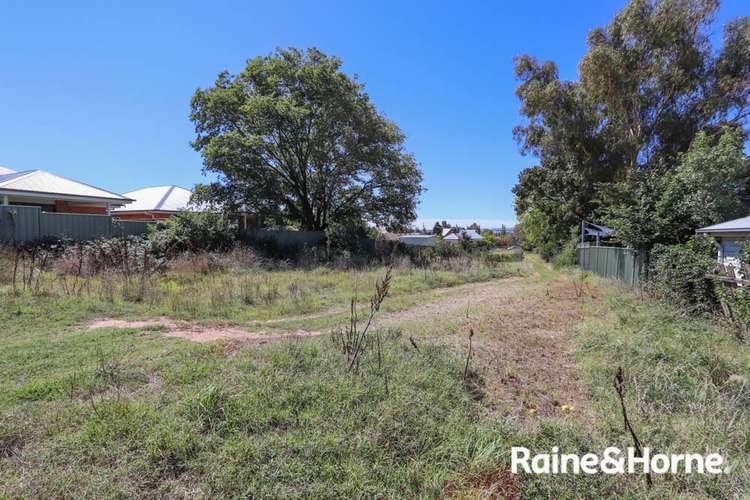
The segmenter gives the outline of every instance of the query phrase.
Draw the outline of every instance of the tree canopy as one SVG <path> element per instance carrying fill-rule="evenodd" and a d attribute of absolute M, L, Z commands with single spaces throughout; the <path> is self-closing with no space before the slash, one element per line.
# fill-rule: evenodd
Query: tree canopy
<path fill-rule="evenodd" d="M 719 1 L 713 0 L 632 0 L 606 27 L 594 29 L 588 36 L 588 49 L 579 65 L 579 81 L 561 81 L 554 62 L 539 63 L 528 54 L 515 59 L 515 71 L 520 83 L 516 91 L 525 121 L 513 130 L 522 152 L 537 157 L 540 163 L 521 172 L 515 189 L 517 214 L 525 230 L 527 241 L 550 255 L 561 247 L 581 218 L 612 224 L 617 238 L 631 246 L 647 248 L 658 242 L 680 242 L 700 225 L 714 223 L 748 209 L 743 182 L 747 179 L 748 162 L 742 153 L 750 111 L 750 17 L 734 19 L 725 26 L 722 46 L 717 49 L 710 44 L 709 33 Z M 711 208 L 690 212 L 699 205 L 697 198 L 718 196 L 721 189 L 727 190 Z M 652 227 L 658 210 L 668 222 Z"/>
<path fill-rule="evenodd" d="M 230 210 L 242 207 L 278 224 L 294 225 L 307 230 L 324 230 L 334 224 L 371 222 L 389 229 L 403 228 L 415 218 L 422 176 L 413 156 L 404 150 L 405 136 L 396 124 L 379 114 L 359 82 L 340 71 L 341 61 L 318 50 L 292 48 L 249 60 L 244 70 L 235 76 L 222 71 L 212 88 L 197 90 L 191 101 L 191 117 L 197 134 L 192 146 L 203 155 L 204 170 L 218 174 L 218 182 L 197 187 L 195 198 L 199 201 L 213 203 Z"/>

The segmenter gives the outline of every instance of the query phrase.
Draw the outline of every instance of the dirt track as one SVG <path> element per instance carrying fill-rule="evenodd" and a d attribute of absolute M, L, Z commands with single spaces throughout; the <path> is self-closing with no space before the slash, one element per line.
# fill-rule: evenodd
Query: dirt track
<path fill-rule="evenodd" d="M 420 342 L 448 342 L 461 357 L 467 348 L 469 330 L 475 330 L 473 367 L 480 373 L 481 385 L 475 389 L 484 394 L 487 412 L 507 415 L 527 423 L 538 417 L 561 418 L 575 418 L 586 424 L 591 422 L 591 412 L 583 390 L 580 370 L 569 354 L 580 321 L 585 315 L 584 304 L 596 299 L 596 293 L 587 287 L 576 286 L 567 278 L 561 277 L 556 280 L 542 281 L 532 278 L 511 278 L 439 290 L 431 293 L 431 300 L 404 310 L 380 314 L 375 321 L 375 327 L 397 327 Z M 250 323 L 246 329 L 236 326 L 207 326 L 165 318 L 158 318 L 146 321 L 97 320 L 88 324 L 88 328 L 134 328 L 161 332 L 165 336 L 179 337 L 194 342 L 229 340 L 233 352 L 235 343 L 262 343 L 308 338 L 327 334 L 332 330 L 283 330 L 273 327 L 274 321 Z M 342 314 L 343 310 L 337 309 L 291 319 L 302 320 Z"/>
<path fill-rule="evenodd" d="M 247 329 L 237 326 L 205 326 L 192 322 L 180 321 L 165 317 L 148 320 L 132 321 L 104 318 L 87 323 L 87 328 L 130 328 L 161 331 L 164 336 L 178 337 L 195 342 L 207 342 L 225 339 L 248 342 L 261 343 L 319 336 L 330 333 L 331 329 L 321 330 L 300 329 L 292 331 L 272 327 L 282 322 L 311 320 L 345 313 L 348 309 L 337 308 L 312 314 L 271 320 L 250 322 Z M 378 315 L 372 326 L 394 327 L 406 322 L 425 320 L 442 315 L 455 315 L 467 308 L 487 301 L 506 298 L 527 285 L 522 278 L 509 278 L 440 289 L 432 294 L 433 300 L 403 310 L 392 312 L 383 312 Z"/>

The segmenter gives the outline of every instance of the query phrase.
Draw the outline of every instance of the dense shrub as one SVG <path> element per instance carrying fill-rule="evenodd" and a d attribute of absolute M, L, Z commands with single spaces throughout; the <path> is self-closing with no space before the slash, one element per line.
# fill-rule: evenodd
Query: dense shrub
<path fill-rule="evenodd" d="M 193 212 L 183 211 L 158 224 L 152 231 L 149 236 L 157 252 L 170 255 L 187 251 L 193 252 L 202 250 L 213 251 L 226 251 L 232 247 L 236 239 L 237 229 L 226 214 L 210 212 Z"/>
<path fill-rule="evenodd" d="M 559 268 L 574 266 L 576 264 L 577 254 L 577 247 L 579 239 L 577 228 L 576 228 L 571 231 L 569 239 L 564 243 L 560 249 L 552 258 L 552 263 L 554 267 Z"/>
<path fill-rule="evenodd" d="M 282 245 L 277 237 L 270 235 L 247 233 L 242 236 L 242 243 L 251 248 L 267 259 L 280 260 L 287 260 L 285 259 L 296 260 L 301 254 L 305 247 L 300 244 L 289 243 Z"/>
<path fill-rule="evenodd" d="M 435 254 L 438 258 L 450 258 L 464 256 L 467 252 L 465 248 L 461 245 L 459 245 L 442 240 L 440 240 L 434 248 Z"/>
<path fill-rule="evenodd" d="M 523 261 L 524 255 L 523 251 L 520 249 L 515 250 L 501 251 L 495 251 L 489 252 L 485 255 L 484 259 L 487 264 L 498 264 L 514 262 L 519 262 Z"/>
<path fill-rule="evenodd" d="M 469 253 L 474 252 L 481 251 L 485 251 L 489 250 L 494 247 L 494 244 L 484 239 L 482 240 L 472 240 L 468 238 L 462 238 L 460 241 L 460 246 Z"/>
<path fill-rule="evenodd" d="M 734 327 L 737 335 L 741 338 L 746 338 L 750 332 L 750 291 L 745 287 L 734 287 L 716 282 L 714 290 L 721 305 L 721 312 L 726 320 Z"/>
<path fill-rule="evenodd" d="M 369 227 L 361 221 L 349 221 L 346 223 L 339 223 L 331 224 L 326 231 L 326 237 L 329 254 L 333 255 L 342 252 L 349 252 L 355 254 L 360 254 L 367 253 L 368 249 L 365 241 L 371 239 L 382 239 L 382 235 L 377 231 Z"/>
<path fill-rule="evenodd" d="M 681 245 L 657 245 L 652 252 L 649 274 L 649 288 L 657 296 L 681 307 L 690 313 L 702 313 L 712 311 L 718 303 L 713 281 L 706 276 L 714 270 L 716 265 L 715 256 L 716 250 L 712 239 L 700 236 L 695 236 L 686 243 Z"/>

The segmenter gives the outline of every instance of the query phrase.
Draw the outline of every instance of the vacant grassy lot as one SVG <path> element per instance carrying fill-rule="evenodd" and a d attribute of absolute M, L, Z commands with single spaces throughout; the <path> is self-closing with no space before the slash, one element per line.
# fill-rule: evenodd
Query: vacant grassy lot
<path fill-rule="evenodd" d="M 153 282 L 143 302 L 131 303 L 118 294 L 83 293 L 77 296 L 48 292 L 14 297 L 4 289 L 0 311 L 0 496 L 20 497 L 143 496 L 197 497 L 384 496 L 388 497 L 505 495 L 527 497 L 665 496 L 738 497 L 749 491 L 748 458 L 750 451 L 750 352 L 734 336 L 706 320 L 694 320 L 610 283 L 573 272 L 556 272 L 531 256 L 525 263 L 477 266 L 473 271 L 395 269 L 393 288 L 357 372 L 349 371 L 344 352 L 329 336 L 260 345 L 226 339 L 202 344 L 164 336 L 164 327 L 90 329 L 86 322 L 103 317 L 152 318 L 164 315 L 202 323 L 242 325 L 245 329 L 329 329 L 346 322 L 349 299 L 356 292 L 365 311 L 373 285 L 383 270 L 227 270 L 184 278 L 177 272 Z M 513 476 L 508 472 L 511 446 L 523 445 L 543 453 L 558 445 L 563 451 L 601 451 L 605 446 L 628 446 L 611 381 L 616 365 L 625 367 L 630 414 L 644 444 L 663 452 L 722 452 L 733 468 L 723 476 L 660 476 L 648 493 L 640 476 Z M 261 289 L 245 302 L 240 284 L 249 279 Z M 189 306 L 173 307 L 177 289 L 187 293 Z M 465 369 L 469 329 L 475 332 L 467 377 Z M 262 296 L 276 288 L 276 299 L 265 301 Z"/>
<path fill-rule="evenodd" d="M 63 266 L 48 265 L 49 271 L 34 274 L 26 285 L 19 269 L 16 289 L 63 302 L 61 307 L 98 309 L 113 316 L 148 317 L 164 315 L 179 319 L 241 324 L 250 321 L 280 320 L 278 324 L 302 315 L 309 320 L 311 315 L 322 312 L 338 321 L 342 314 L 348 314 L 351 298 L 362 296 L 365 307 L 376 280 L 384 274 L 385 266 L 342 267 L 326 266 L 295 268 L 281 262 L 258 262 L 253 254 L 238 251 L 224 257 L 211 258 L 206 254 L 181 257 L 170 263 L 164 273 L 148 274 L 133 270 L 130 274 L 103 272 L 78 277 L 75 263 L 62 262 Z M 519 262 L 497 262 L 491 258 L 461 256 L 438 261 L 432 265 L 415 267 L 405 258 L 396 261 L 395 267 L 398 278 L 392 284 L 385 310 L 396 310 L 416 304 L 431 290 L 524 274 L 525 266 Z M 0 292 L 10 290 L 12 259 L 0 256 Z M 322 326 L 329 326 L 325 321 L 315 321 Z"/>

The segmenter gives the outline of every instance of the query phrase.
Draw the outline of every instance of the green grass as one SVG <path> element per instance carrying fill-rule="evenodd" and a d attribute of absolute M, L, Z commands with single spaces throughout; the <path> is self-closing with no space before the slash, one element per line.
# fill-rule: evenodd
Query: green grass
<path fill-rule="evenodd" d="M 0 497 L 178 497 L 243 496 L 266 497 L 437 497 L 448 483 L 471 495 L 472 476 L 509 467 L 511 446 L 526 446 L 542 453 L 557 445 L 566 452 L 602 451 L 606 446 L 628 446 L 611 380 L 616 367 L 621 364 L 626 371 L 629 413 L 643 443 L 660 452 L 721 452 L 734 467 L 726 476 L 659 476 L 650 492 L 639 476 L 518 476 L 522 497 L 676 497 L 741 497 L 749 491 L 748 458 L 750 454 L 750 387 L 732 382 L 739 376 L 750 380 L 750 352 L 728 332 L 705 319 L 694 319 L 598 278 L 592 284 L 602 299 L 590 300 L 591 313 L 582 324 L 574 355 L 581 365 L 596 417 L 590 430 L 573 419 L 540 420 L 530 428 L 487 413 L 479 391 L 482 383 L 463 384 L 463 353 L 421 342 L 419 352 L 396 334 L 385 339 L 384 362 L 379 366 L 374 347 L 367 351 L 359 374 L 348 373 L 344 356 L 329 338 L 227 350 L 223 342 L 201 345 L 161 336 L 159 331 L 124 329 L 88 330 L 77 326 L 92 318 L 119 314 L 140 317 L 170 312 L 157 302 L 137 304 L 97 297 L 1 295 L 0 326 Z M 330 291 L 324 298 L 315 297 L 310 312 L 345 306 L 355 286 L 348 271 L 261 271 L 259 280 L 270 276 L 280 290 L 293 281 L 319 295 L 322 288 Z M 426 299 L 436 283 L 458 285 L 468 278 L 449 271 L 434 282 L 419 270 L 397 275 L 392 299 L 396 307 Z M 275 303 L 229 307 L 231 320 L 284 317 L 286 296 Z M 528 278 L 542 294 L 548 280 L 565 280 L 570 274 L 552 270 L 532 257 L 534 276 Z M 359 275 L 358 290 L 364 303 L 380 268 Z M 208 298 L 187 317 L 214 319 Z M 206 291 L 212 279 L 245 279 L 240 276 L 197 277 Z"/>
<path fill-rule="evenodd" d="M 319 326 L 329 326 L 339 321 L 348 311 L 349 300 L 356 295 L 367 301 L 376 281 L 384 275 L 386 269 L 381 266 L 347 270 L 328 268 L 271 270 L 260 268 L 241 268 L 218 272 L 172 272 L 141 282 L 137 277 L 128 282 L 120 277 L 109 275 L 85 278 L 81 293 L 73 296 L 80 307 L 107 310 L 112 314 L 139 317 L 165 315 L 179 319 L 243 323 L 250 321 L 285 320 L 291 317 L 329 312 L 335 317 L 316 321 Z M 465 284 L 520 275 L 526 271 L 524 262 L 483 262 L 478 259 L 461 258 L 449 261 L 447 267 L 441 269 L 398 267 L 394 272 L 395 277 L 386 310 L 396 310 L 414 305 L 432 290 Z M 64 299 L 69 296 L 61 286 L 59 278 L 49 273 L 42 275 L 39 294 Z M 9 285 L 0 286 L 0 293 L 9 291 Z"/>
<path fill-rule="evenodd" d="M 149 284 L 142 302 L 123 301 L 123 290 L 107 291 L 124 284 L 93 277 L 80 297 L 66 295 L 51 281 L 42 281 L 41 294 L 13 296 L 6 287 L 0 312 L 0 371 L 4 374 L 0 397 L 0 496 L 289 496 L 322 496 L 384 493 L 399 497 L 407 492 L 436 495 L 450 476 L 468 461 L 463 443 L 474 434 L 480 408 L 462 383 L 462 364 L 445 347 L 415 351 L 406 340 L 394 338 L 386 342 L 384 371 L 375 368 L 370 350 L 359 374 L 348 373 L 344 356 L 328 338 L 262 347 L 245 347 L 227 358 L 223 344 L 199 345 L 161 336 L 155 329 L 85 329 L 83 322 L 101 316 L 145 317 L 163 314 L 187 319 L 233 321 L 279 318 L 339 308 L 331 317 L 305 322 L 305 327 L 343 317 L 349 300 L 356 292 L 365 306 L 375 280 L 383 275 L 384 267 L 353 271 L 321 268 L 311 270 L 246 270 L 205 274 L 172 273 Z M 386 310 L 407 307 L 427 298 L 438 288 L 518 274 L 521 264 L 463 262 L 453 270 L 396 269 Z M 247 300 L 241 287 L 248 284 L 254 299 Z M 173 308 L 176 296 L 182 296 L 186 307 Z"/>
<path fill-rule="evenodd" d="M 479 408 L 461 382 L 462 366 L 445 348 L 424 346 L 419 353 L 400 338 L 386 338 L 383 369 L 378 368 L 373 351 L 369 350 L 357 375 L 347 372 L 345 357 L 330 339 L 243 349 L 227 358 L 221 344 L 197 345 L 160 337 L 155 331 L 135 336 L 132 330 L 81 331 L 69 327 L 85 315 L 72 308 L 55 313 L 37 305 L 20 315 L 5 308 L 1 314 L 4 328 L 0 367 L 7 376 L 0 401 L 3 425 L 0 434 L 0 495 L 41 497 L 70 496 L 322 496 L 437 494 L 453 471 L 468 461 L 464 444 L 473 434 Z"/>
<path fill-rule="evenodd" d="M 592 397 L 600 417 L 601 442 L 616 443 L 625 446 L 630 441 L 624 434 L 612 382 L 615 367 L 622 366 L 625 371 L 631 417 L 642 442 L 656 453 L 720 452 L 729 463 L 732 473 L 720 476 L 681 475 L 659 477 L 656 481 L 656 493 L 680 496 L 694 494 L 710 497 L 740 497 L 750 490 L 750 385 L 733 380 L 750 380 L 750 346 L 740 342 L 727 330 L 706 319 L 688 317 L 665 304 L 655 303 L 646 296 L 644 301 L 635 293 L 606 282 L 599 287 L 604 291 L 604 317 L 589 320 L 585 325 L 577 354 L 583 365 Z"/>

